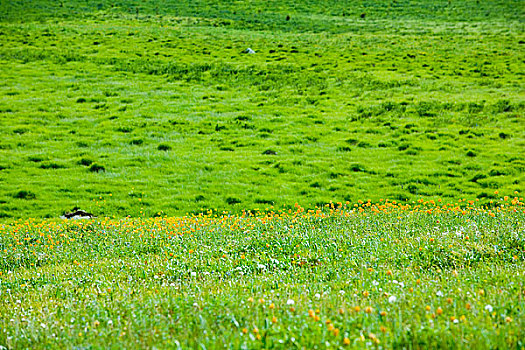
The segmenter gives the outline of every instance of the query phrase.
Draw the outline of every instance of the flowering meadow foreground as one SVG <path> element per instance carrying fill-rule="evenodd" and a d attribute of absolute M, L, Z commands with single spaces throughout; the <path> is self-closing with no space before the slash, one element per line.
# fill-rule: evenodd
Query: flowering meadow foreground
<path fill-rule="evenodd" d="M 438 201 L 337 203 L 309 212 L 297 205 L 294 210 L 244 212 L 240 215 L 211 211 L 194 216 L 120 219 L 100 218 L 86 221 L 22 220 L 0 224 L 0 345 L 9 349 L 75 348 L 84 349 L 115 348 L 248 348 L 415 348 L 462 348 L 483 349 L 524 348 L 525 341 L 525 207 L 521 198 L 505 198 L 483 206 L 467 199 L 448 205 Z"/>

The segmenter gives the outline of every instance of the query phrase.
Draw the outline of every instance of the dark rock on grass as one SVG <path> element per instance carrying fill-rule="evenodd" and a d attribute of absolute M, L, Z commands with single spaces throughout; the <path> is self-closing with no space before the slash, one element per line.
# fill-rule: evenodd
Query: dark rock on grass
<path fill-rule="evenodd" d="M 75 210 L 75 211 L 68 213 L 63 214 L 65 215 L 60 216 L 61 219 L 90 219 L 95 217 L 96 216 L 83 210 Z"/>

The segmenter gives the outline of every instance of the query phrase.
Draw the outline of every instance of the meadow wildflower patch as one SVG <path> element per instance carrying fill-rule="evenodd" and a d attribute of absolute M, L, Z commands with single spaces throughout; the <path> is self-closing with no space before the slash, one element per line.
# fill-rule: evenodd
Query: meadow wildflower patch
<path fill-rule="evenodd" d="M 346 347 L 357 348 L 374 347 L 521 348 L 524 344 L 524 321 L 525 208 L 520 197 L 511 202 L 502 198 L 489 208 L 466 200 L 451 204 L 426 201 L 402 203 L 392 201 L 351 203 L 336 203 L 311 211 L 297 205 L 291 211 L 245 211 L 241 216 L 211 211 L 183 217 L 65 220 L 17 220 L 0 225 L 0 344 L 9 348 L 81 347 L 86 346 L 144 347 L 148 346 L 194 348 L 201 345 L 210 348 L 227 346 L 233 348 Z"/>

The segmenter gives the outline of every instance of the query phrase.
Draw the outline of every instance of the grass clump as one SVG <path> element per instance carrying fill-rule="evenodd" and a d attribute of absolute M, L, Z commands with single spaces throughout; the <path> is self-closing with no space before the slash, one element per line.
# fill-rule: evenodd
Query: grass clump
<path fill-rule="evenodd" d="M 94 163 L 89 167 L 89 171 L 92 172 L 97 172 L 95 173 L 101 172 L 105 172 L 106 170 L 104 166 L 100 164 L 96 163 Z"/>
<path fill-rule="evenodd" d="M 170 145 L 166 144 L 162 144 L 158 145 L 157 149 L 161 151 L 170 151 L 172 149 Z"/>
<path fill-rule="evenodd" d="M 85 157 L 81 158 L 78 162 L 78 164 L 82 165 L 83 166 L 89 166 L 93 164 L 95 162 L 90 158 Z"/>
<path fill-rule="evenodd" d="M 20 199 L 31 200 L 36 198 L 36 196 L 33 192 L 26 190 L 21 190 L 13 194 L 13 198 Z"/>

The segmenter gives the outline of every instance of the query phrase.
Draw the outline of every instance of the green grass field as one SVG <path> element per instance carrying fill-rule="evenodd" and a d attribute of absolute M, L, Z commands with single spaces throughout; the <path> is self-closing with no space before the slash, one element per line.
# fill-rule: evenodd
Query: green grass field
<path fill-rule="evenodd" d="M 525 178 L 525 0 L 515 0 L 219 1 L 115 0 L 83 1 L 0 1 L 0 349 L 24 349 L 525 349 L 525 209 L 523 197 Z M 90 220 L 59 220 L 59 215 L 78 207 L 98 216 Z"/>
<path fill-rule="evenodd" d="M 0 14 L 0 217 L 55 217 L 77 206 L 101 216 L 182 215 L 210 208 L 239 212 L 243 209 L 286 208 L 297 201 L 308 208 L 334 201 L 388 198 L 398 200 L 479 198 L 488 203 L 496 189 L 509 193 L 523 188 L 525 170 L 524 73 L 524 1 L 300 1 L 256 1 L 242 2 L 200 1 L 102 1 L 94 2 L 73 1 L 1 2 Z M 241 53 L 250 46 L 257 54 Z"/>

